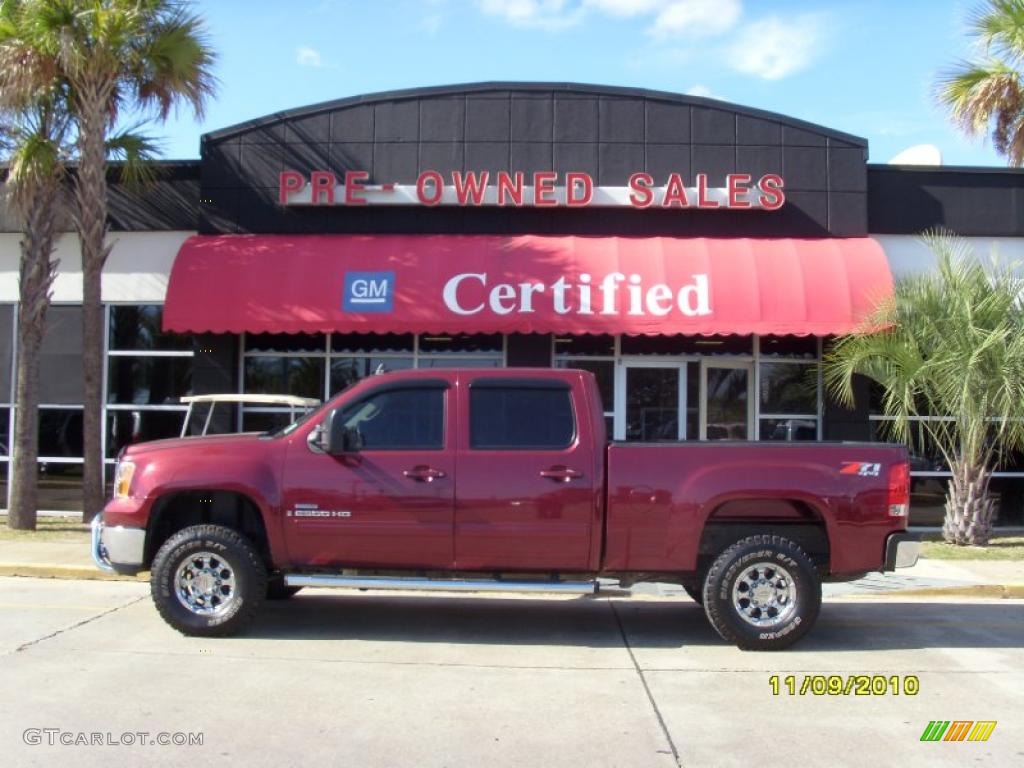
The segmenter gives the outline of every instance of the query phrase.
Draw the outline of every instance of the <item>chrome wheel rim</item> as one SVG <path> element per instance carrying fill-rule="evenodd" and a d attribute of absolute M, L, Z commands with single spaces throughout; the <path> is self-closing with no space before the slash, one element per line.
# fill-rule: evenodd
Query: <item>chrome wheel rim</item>
<path fill-rule="evenodd" d="M 191 613 L 205 617 L 214 617 L 226 614 L 231 610 L 238 598 L 238 591 L 233 568 L 223 556 L 207 551 L 202 551 L 190 555 L 182 560 L 177 570 L 175 580 L 175 591 L 178 601 Z"/>
<path fill-rule="evenodd" d="M 757 628 L 773 627 L 784 623 L 790 619 L 796 609 L 797 590 L 791 574 L 784 568 L 773 562 L 759 562 L 745 567 L 735 579 L 732 590 L 733 606 L 740 617 L 749 624 Z"/>

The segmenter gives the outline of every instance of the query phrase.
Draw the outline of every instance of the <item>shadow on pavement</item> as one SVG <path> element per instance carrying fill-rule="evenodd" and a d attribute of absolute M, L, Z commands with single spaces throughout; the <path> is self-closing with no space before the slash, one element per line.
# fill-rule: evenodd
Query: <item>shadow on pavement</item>
<path fill-rule="evenodd" d="M 520 645 L 574 645 L 594 647 L 621 647 L 623 643 L 616 612 L 633 647 L 660 648 L 724 644 L 708 623 L 702 608 L 687 600 L 672 601 L 584 598 L 566 600 L 411 596 L 301 594 L 289 601 L 265 603 L 247 636 L 252 639 L 294 640 L 359 639 L 370 641 Z M 1024 637 L 1024 603 L 998 601 L 973 603 L 880 601 L 824 604 L 816 626 L 792 652 L 832 650 L 845 651 L 932 648 L 1017 648 Z"/>

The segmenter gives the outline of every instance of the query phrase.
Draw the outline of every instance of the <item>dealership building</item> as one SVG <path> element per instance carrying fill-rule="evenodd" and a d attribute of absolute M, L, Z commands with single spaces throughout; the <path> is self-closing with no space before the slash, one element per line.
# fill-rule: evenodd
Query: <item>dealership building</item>
<path fill-rule="evenodd" d="M 553 366 L 587 369 L 598 377 L 609 433 L 619 440 L 884 440 L 886 426 L 869 382 L 860 381 L 856 408 L 842 409 L 824 392 L 816 364 L 835 337 L 858 329 L 901 276 L 934 268 L 935 258 L 919 240 L 920 232 L 941 226 L 969 239 L 979 257 L 1024 258 L 1024 173 L 1008 169 L 871 165 L 865 139 L 785 116 L 702 98 L 636 89 L 571 84 L 489 83 L 371 94 L 269 115 L 203 136 L 199 160 L 161 163 L 159 180 L 145 187 L 124 186 L 111 177 L 111 252 L 102 282 L 107 323 L 105 449 L 109 466 L 127 443 L 178 435 L 184 417 L 183 395 L 211 393 L 278 393 L 325 399 L 354 381 L 382 370 L 433 367 Z M 42 357 L 40 461 L 42 507 L 78 510 L 81 484 L 81 269 L 77 237 L 68 231 L 58 242 L 59 269 Z M 6 483 L 13 433 L 19 250 L 18 221 L 4 208 L 0 213 L 0 414 L 0 478 Z M 940 521 L 946 469 L 924 444 L 914 449 L 912 523 Z M 1000 497 L 1000 523 L 1020 524 L 1024 502 L 1023 466 L 1003 468 L 992 485 Z M 288 416 L 270 406 L 249 406 L 219 415 L 217 427 L 264 431 Z"/>

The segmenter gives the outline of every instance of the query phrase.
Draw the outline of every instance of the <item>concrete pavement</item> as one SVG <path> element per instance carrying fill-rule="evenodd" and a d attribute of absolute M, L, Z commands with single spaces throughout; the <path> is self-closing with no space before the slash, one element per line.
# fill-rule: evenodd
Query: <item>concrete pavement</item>
<path fill-rule="evenodd" d="M 316 764 L 347 766 L 726 766 L 796 762 L 808 766 L 1015 764 L 1024 756 L 1024 660 L 1024 601 L 835 597 L 827 600 L 816 628 L 802 643 L 785 653 L 743 653 L 719 641 L 698 607 L 685 599 L 643 595 L 614 598 L 429 596 L 306 590 L 289 602 L 268 604 L 245 637 L 212 641 L 181 637 L 158 618 L 143 584 L 24 579 L 0 579 L 0 676 L 7 694 L 0 703 L 0 747 L 7 765 L 102 766 L 113 764 L 178 765 L 199 760 L 256 766 Z M 918 695 L 773 695 L 768 678 L 791 674 L 800 682 L 807 675 L 915 675 L 921 683 Z M 125 732 L 203 732 L 203 746 L 59 746 L 24 744 L 23 733 L 27 728 L 109 734 L 117 741 Z M 923 728 L 934 719 L 996 720 L 999 725 L 985 743 L 920 743 Z"/>

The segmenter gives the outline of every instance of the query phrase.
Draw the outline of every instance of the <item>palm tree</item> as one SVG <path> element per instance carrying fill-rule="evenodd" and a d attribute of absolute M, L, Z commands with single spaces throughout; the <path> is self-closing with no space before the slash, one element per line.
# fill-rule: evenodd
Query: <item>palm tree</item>
<path fill-rule="evenodd" d="M 38 398 L 40 369 L 39 351 L 46 328 L 46 315 L 50 304 L 52 283 L 56 275 L 57 262 L 51 259 L 54 247 L 61 183 L 65 167 L 68 117 L 58 98 L 45 98 L 35 105 L 20 112 L 11 127 L 12 145 L 6 192 L 22 223 L 22 232 L 17 323 L 18 347 L 16 375 L 16 410 L 12 476 L 12 494 L 8 520 L 9 527 L 30 530 L 36 527 L 38 434 L 39 430 Z"/>
<path fill-rule="evenodd" d="M 172 109 L 187 105 L 199 118 L 216 84 L 211 69 L 215 57 L 206 41 L 204 22 L 183 3 L 172 0 L 22 0 L 33 18 L 27 47 L 55 60 L 59 75 L 68 81 L 77 135 L 77 172 L 74 177 L 76 227 L 80 235 L 83 270 L 83 367 L 85 394 L 83 421 L 84 440 L 83 515 L 88 520 L 102 507 L 102 378 L 104 326 L 101 299 L 101 274 L 111 246 L 106 240 L 108 203 L 107 172 L 109 142 L 123 113 L 135 113 L 166 120 Z"/>
<path fill-rule="evenodd" d="M 933 232 L 924 239 L 938 258 L 938 271 L 907 278 L 897 284 L 894 299 L 881 305 L 869 325 L 884 330 L 842 337 L 823 361 L 827 389 L 843 404 L 853 405 L 853 374 L 865 375 L 883 387 L 883 410 L 895 439 L 914 443 L 919 429 L 941 454 L 952 474 L 947 488 L 944 539 L 955 544 L 986 544 L 990 537 L 996 505 L 988 489 L 993 471 L 1007 454 L 1024 448 L 1024 309 L 1021 304 L 1024 281 L 994 260 L 989 266 L 973 257 L 964 241 Z"/>
<path fill-rule="evenodd" d="M 969 34 L 974 40 L 978 56 L 972 60 L 962 60 L 940 76 L 937 85 L 938 101 L 948 109 L 954 122 L 969 136 L 983 135 L 990 130 L 995 150 L 1007 158 L 1009 165 L 1019 168 L 1024 162 L 1024 84 L 1021 67 L 1024 62 L 1024 0 L 987 0 L 972 13 L 969 22 Z"/>
<path fill-rule="evenodd" d="M 12 495 L 7 525 L 16 529 L 35 529 L 37 512 L 39 350 L 46 327 L 46 319 L 57 262 L 52 259 L 70 130 L 66 87 L 54 75 L 53 61 L 32 53 L 23 46 L 23 4 L 19 2 L 0 3 L 0 107 L 3 111 L 3 153 L 8 162 L 5 193 L 22 226 L 17 325 L 16 411 L 12 475 Z M 32 82 L 32 88 L 20 89 L 19 83 Z"/>

